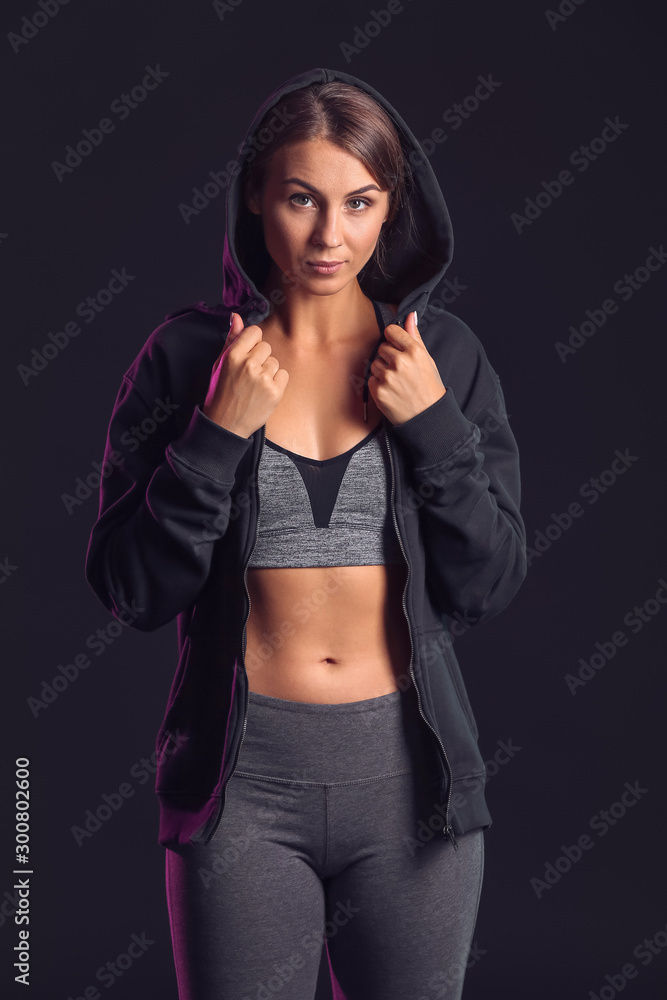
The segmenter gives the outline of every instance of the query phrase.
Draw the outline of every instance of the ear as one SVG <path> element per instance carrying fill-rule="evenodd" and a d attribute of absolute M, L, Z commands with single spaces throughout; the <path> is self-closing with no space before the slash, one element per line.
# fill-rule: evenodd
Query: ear
<path fill-rule="evenodd" d="M 246 188 L 244 195 L 245 202 L 248 209 L 254 214 L 260 215 L 261 213 L 259 197 L 256 191 Z"/>

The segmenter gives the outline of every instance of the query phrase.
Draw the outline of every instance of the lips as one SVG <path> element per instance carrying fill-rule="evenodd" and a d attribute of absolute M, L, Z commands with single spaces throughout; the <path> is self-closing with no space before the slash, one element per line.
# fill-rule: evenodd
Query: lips
<path fill-rule="evenodd" d="M 314 262 L 306 261 L 305 264 L 312 272 L 322 275 L 328 275 L 335 274 L 343 265 L 344 261 L 332 262 Z"/>

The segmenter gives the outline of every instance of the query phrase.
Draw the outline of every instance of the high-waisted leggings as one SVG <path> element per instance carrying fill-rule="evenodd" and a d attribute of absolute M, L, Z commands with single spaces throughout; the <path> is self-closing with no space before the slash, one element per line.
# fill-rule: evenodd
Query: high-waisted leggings
<path fill-rule="evenodd" d="M 166 886 L 179 1000 L 314 1000 L 323 947 L 326 951 L 334 996 L 348 1000 L 456 1000 L 460 997 L 480 899 L 484 862 L 483 829 L 472 830 L 457 838 L 458 851 L 442 832 L 444 809 L 438 787 L 434 744 L 411 688 L 370 699 L 338 704 L 293 702 L 249 691 L 247 727 L 236 770 L 229 783 L 223 815 L 211 842 L 166 849 Z"/>

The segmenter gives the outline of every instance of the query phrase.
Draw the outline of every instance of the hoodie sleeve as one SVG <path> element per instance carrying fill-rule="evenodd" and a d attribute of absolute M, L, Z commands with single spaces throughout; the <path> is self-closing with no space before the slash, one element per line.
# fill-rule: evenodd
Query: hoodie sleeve
<path fill-rule="evenodd" d="M 419 515 L 425 551 L 427 583 L 434 605 L 442 615 L 461 617 L 472 623 L 489 618 L 500 612 L 512 599 L 526 575 L 525 529 L 520 512 L 520 484 L 518 448 L 507 418 L 502 389 L 497 375 L 487 364 L 485 386 L 493 387 L 482 404 L 474 408 L 470 419 L 463 414 L 453 388 L 445 383 L 445 394 L 424 411 L 392 429 L 406 452 L 416 493 L 405 506 L 404 517 Z M 462 386 L 461 395 L 468 395 Z"/>
<path fill-rule="evenodd" d="M 215 541 L 224 535 L 229 522 L 230 496 L 238 463 L 253 441 L 238 435 L 210 420 L 197 404 L 184 431 L 175 438 L 173 417 L 160 416 L 148 405 L 127 373 L 119 390 L 108 431 L 103 469 L 112 470 L 101 482 L 99 516 L 91 532 L 85 566 L 86 580 L 104 606 L 117 618 L 125 605 L 133 605 L 134 628 L 149 632 L 168 622 L 194 602 L 208 575 Z M 139 428 L 149 417 L 154 430 L 143 434 Z"/>

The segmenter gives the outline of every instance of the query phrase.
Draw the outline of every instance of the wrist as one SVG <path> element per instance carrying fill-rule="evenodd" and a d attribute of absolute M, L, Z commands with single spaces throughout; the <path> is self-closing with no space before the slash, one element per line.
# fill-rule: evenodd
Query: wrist
<path fill-rule="evenodd" d="M 246 429 L 237 424 L 232 420 L 227 418 L 223 415 L 215 413 L 212 407 L 205 405 L 201 407 L 202 413 L 210 420 L 226 430 L 240 437 L 249 438 L 250 436 Z"/>

